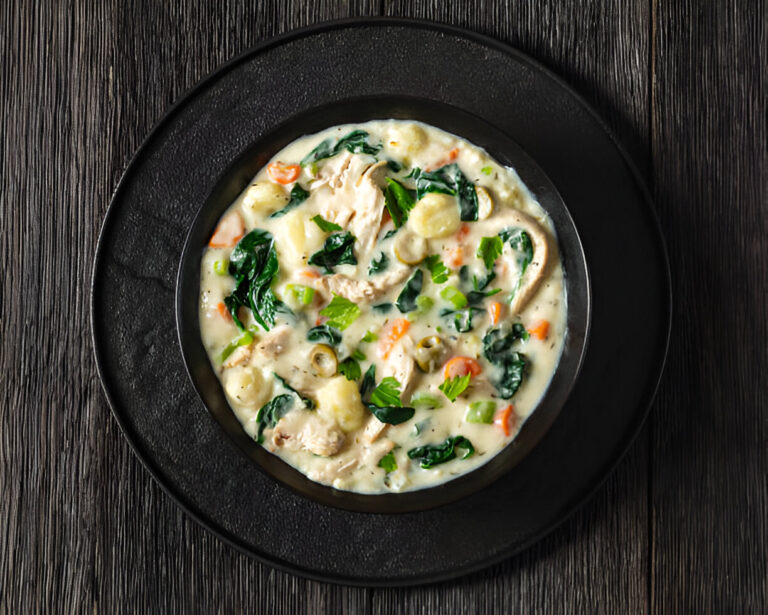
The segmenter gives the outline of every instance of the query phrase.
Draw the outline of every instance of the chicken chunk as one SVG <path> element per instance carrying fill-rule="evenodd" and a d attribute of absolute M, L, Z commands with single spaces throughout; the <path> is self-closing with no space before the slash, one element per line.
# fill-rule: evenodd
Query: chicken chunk
<path fill-rule="evenodd" d="M 271 359 L 275 359 L 280 354 L 286 350 L 290 341 L 292 331 L 288 325 L 281 325 L 268 333 L 257 343 L 254 349 L 254 353 L 258 355 L 265 356 Z"/>
<path fill-rule="evenodd" d="M 394 346 L 386 360 L 383 371 L 383 376 L 391 376 L 398 380 L 401 386 L 401 399 L 408 399 L 416 370 L 416 363 L 414 357 L 414 345 L 410 336 L 406 335 Z"/>
<path fill-rule="evenodd" d="M 317 278 L 314 283 L 316 290 L 323 292 L 327 295 L 336 294 L 356 303 L 363 302 L 371 303 L 387 292 L 391 288 L 405 280 L 409 274 L 409 268 L 402 267 L 377 276 L 369 280 L 356 280 L 341 274 L 336 274 Z"/>
<path fill-rule="evenodd" d="M 279 420 L 272 433 L 271 442 L 274 447 L 283 447 L 289 450 L 298 450 L 303 449 L 317 455 L 328 457 L 332 456 L 339 452 L 344 442 L 344 434 L 336 424 L 325 420 L 315 413 L 304 411 L 292 411 Z"/>

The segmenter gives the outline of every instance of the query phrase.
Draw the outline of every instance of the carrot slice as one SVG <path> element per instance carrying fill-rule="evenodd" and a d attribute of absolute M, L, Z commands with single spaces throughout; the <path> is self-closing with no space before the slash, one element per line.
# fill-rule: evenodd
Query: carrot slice
<path fill-rule="evenodd" d="M 443 374 L 445 379 L 451 379 L 457 376 L 462 377 L 469 373 L 473 378 L 482 372 L 482 368 L 475 358 L 460 356 L 456 356 L 446 362 L 443 369 Z"/>
<path fill-rule="evenodd" d="M 275 182 L 283 185 L 291 183 L 297 180 L 300 174 L 301 169 L 299 165 L 295 164 L 287 165 L 279 161 L 276 161 L 267 166 L 267 171 L 270 179 Z"/>
<path fill-rule="evenodd" d="M 223 302 L 219 302 L 216 307 L 218 312 L 221 316 L 223 318 L 228 321 L 232 322 L 232 317 L 229 311 L 226 306 Z"/>
<path fill-rule="evenodd" d="M 459 151 L 458 147 L 457 147 L 450 150 L 448 158 L 451 163 L 453 161 L 458 157 Z"/>
<path fill-rule="evenodd" d="M 411 322 L 404 318 L 398 318 L 387 323 L 382 330 L 379 336 L 379 343 L 378 348 L 379 354 L 382 358 L 387 359 L 398 340 L 402 338 L 408 330 Z"/>
<path fill-rule="evenodd" d="M 245 226 L 241 217 L 237 212 L 231 212 L 221 220 L 209 242 L 209 246 L 213 248 L 219 248 L 232 247 L 242 238 L 245 233 Z"/>
<path fill-rule="evenodd" d="M 317 271 L 313 269 L 305 269 L 300 272 L 301 276 L 313 279 L 316 279 L 322 277 L 320 273 Z"/>
<path fill-rule="evenodd" d="M 548 335 L 550 323 L 545 320 L 540 320 L 535 323 L 532 327 L 528 329 L 529 334 L 535 337 L 540 340 L 546 339 Z"/>
<path fill-rule="evenodd" d="M 501 303 L 497 301 L 494 301 L 489 304 L 488 309 L 489 318 L 492 325 L 496 325 L 500 321 L 502 309 L 503 307 Z"/>
<path fill-rule="evenodd" d="M 462 242 L 470 232 L 470 226 L 466 223 L 462 223 L 459 229 L 455 235 L 457 242 Z"/>
<path fill-rule="evenodd" d="M 506 407 L 496 412 L 494 419 L 494 424 L 501 428 L 505 435 L 508 436 L 511 434 L 511 426 L 514 408 L 512 404 L 511 404 Z"/>

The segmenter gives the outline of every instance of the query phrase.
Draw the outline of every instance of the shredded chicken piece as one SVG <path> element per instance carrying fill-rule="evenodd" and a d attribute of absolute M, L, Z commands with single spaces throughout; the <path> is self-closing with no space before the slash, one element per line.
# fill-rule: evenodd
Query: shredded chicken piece
<path fill-rule="evenodd" d="M 373 415 L 371 415 L 363 430 L 363 438 L 368 444 L 375 442 L 380 435 L 382 435 L 389 425 L 380 421 Z"/>
<path fill-rule="evenodd" d="M 326 464 L 321 468 L 314 468 L 308 473 L 308 477 L 312 480 L 324 483 L 333 483 L 336 479 L 341 478 L 351 473 L 358 465 L 358 459 L 354 458 L 342 458 Z"/>
<path fill-rule="evenodd" d="M 397 379 L 401 386 L 401 398 L 408 398 L 409 391 L 412 384 L 416 368 L 414 356 L 414 345 L 410 336 L 406 335 L 392 348 L 383 368 L 383 374 L 386 376 L 391 376 Z"/>
<path fill-rule="evenodd" d="M 357 303 L 364 301 L 371 303 L 387 292 L 387 291 L 407 278 L 410 270 L 406 267 L 403 267 L 375 276 L 369 280 L 356 280 L 341 274 L 337 274 L 317 278 L 314 283 L 316 290 L 323 292 L 327 295 L 334 293 Z"/>
<path fill-rule="evenodd" d="M 384 208 L 384 196 L 381 186 L 386 169 L 386 161 L 379 161 L 368 168 L 357 181 L 357 191 L 354 206 L 355 213 L 349 225 L 349 229 L 357 239 L 357 250 L 359 262 L 367 262 L 374 247 L 381 225 Z"/>
<path fill-rule="evenodd" d="M 223 364 L 223 367 L 230 368 L 246 362 L 251 356 L 253 348 L 253 343 L 248 345 L 239 347 L 234 350 Z"/>
<path fill-rule="evenodd" d="M 253 353 L 262 355 L 271 359 L 275 358 L 285 350 L 289 344 L 292 332 L 291 328 L 287 325 L 283 325 L 274 329 L 263 337 L 256 345 Z"/>
<path fill-rule="evenodd" d="M 274 447 L 283 447 L 289 450 L 295 450 L 304 449 L 314 454 L 329 457 L 335 455 L 342 447 L 344 440 L 344 434 L 338 426 L 324 420 L 315 413 L 294 410 L 279 420 L 272 433 L 271 442 Z"/>
<path fill-rule="evenodd" d="M 339 189 L 344 185 L 353 155 L 352 153 L 346 151 L 326 161 L 323 165 L 316 180 L 312 184 L 313 189 L 326 184 L 333 189 Z"/>

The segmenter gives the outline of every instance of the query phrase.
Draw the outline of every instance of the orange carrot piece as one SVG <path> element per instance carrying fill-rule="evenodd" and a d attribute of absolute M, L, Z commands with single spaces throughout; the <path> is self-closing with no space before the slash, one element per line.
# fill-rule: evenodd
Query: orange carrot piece
<path fill-rule="evenodd" d="M 532 327 L 528 329 L 528 333 L 533 336 L 540 340 L 546 339 L 548 335 L 550 324 L 547 320 L 540 320 L 535 323 Z"/>
<path fill-rule="evenodd" d="M 456 356 L 446 362 L 443 369 L 443 375 L 445 379 L 451 379 L 457 376 L 462 377 L 469 373 L 473 378 L 482 372 L 482 368 L 475 358 L 460 356 Z"/>
<path fill-rule="evenodd" d="M 458 157 L 459 151 L 458 147 L 452 149 L 449 153 L 449 157 L 448 158 L 451 163 L 453 161 Z"/>
<path fill-rule="evenodd" d="M 380 338 L 378 348 L 379 354 L 382 358 L 387 359 L 398 340 L 402 338 L 408 330 L 411 322 L 404 318 L 398 318 L 387 323 L 378 337 Z"/>
<path fill-rule="evenodd" d="M 463 247 L 460 245 L 449 251 L 446 260 L 449 265 L 454 268 L 460 267 L 463 263 Z"/>
<path fill-rule="evenodd" d="M 291 183 L 297 180 L 300 174 L 301 170 L 300 166 L 296 164 L 287 165 L 279 161 L 276 161 L 267 166 L 267 171 L 270 179 L 275 182 L 283 185 Z"/>
<path fill-rule="evenodd" d="M 494 424 L 501 428 L 505 435 L 508 436 L 511 434 L 511 426 L 514 408 L 512 404 L 511 404 L 497 412 L 494 417 Z"/>
<path fill-rule="evenodd" d="M 492 325 L 498 324 L 500 320 L 503 306 L 499 301 L 493 301 L 489 304 L 488 309 L 489 318 Z"/>
<path fill-rule="evenodd" d="M 300 272 L 301 276 L 313 279 L 317 279 L 321 277 L 321 274 L 317 271 L 313 269 L 305 269 Z"/>
<path fill-rule="evenodd" d="M 232 317 L 229 311 L 226 306 L 223 302 L 219 302 L 216 307 L 218 312 L 221 316 L 223 318 L 228 321 L 232 322 Z"/>
<path fill-rule="evenodd" d="M 209 246 L 213 248 L 219 248 L 232 247 L 242 238 L 245 233 L 245 226 L 241 217 L 237 212 L 231 212 L 220 221 L 209 242 Z"/>
<path fill-rule="evenodd" d="M 470 232 L 470 226 L 466 223 L 462 223 L 459 229 L 455 235 L 457 242 L 462 242 Z"/>
<path fill-rule="evenodd" d="M 459 149 L 456 147 L 449 151 L 447 158 L 443 159 L 438 163 L 427 168 L 426 170 L 430 172 L 436 170 L 445 166 L 456 160 L 459 154 Z"/>

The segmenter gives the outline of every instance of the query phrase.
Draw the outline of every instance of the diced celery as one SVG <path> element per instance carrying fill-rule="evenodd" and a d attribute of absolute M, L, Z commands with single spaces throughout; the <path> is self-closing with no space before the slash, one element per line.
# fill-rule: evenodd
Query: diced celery
<path fill-rule="evenodd" d="M 478 401 L 470 403 L 470 404 L 465 416 L 465 420 L 470 423 L 492 423 L 496 408 L 496 402 L 492 401 Z"/>
<path fill-rule="evenodd" d="M 315 290 L 312 288 L 307 286 L 295 284 L 286 284 L 286 291 L 290 293 L 298 304 L 306 306 L 310 304 L 314 298 Z"/>
<path fill-rule="evenodd" d="M 434 409 L 442 407 L 442 403 L 441 399 L 434 395 L 424 392 L 417 392 L 412 395 L 410 402 L 411 407 Z"/>
<path fill-rule="evenodd" d="M 226 259 L 222 260 L 218 260 L 214 262 L 213 267 L 215 273 L 219 275 L 227 275 L 228 271 L 229 261 Z"/>
<path fill-rule="evenodd" d="M 467 305 L 467 297 L 459 290 L 453 286 L 447 286 L 441 290 L 440 295 L 443 299 L 447 301 L 456 309 L 461 309 Z"/>
<path fill-rule="evenodd" d="M 225 361 L 238 347 L 247 345 L 253 342 L 255 338 L 251 331 L 246 331 L 238 338 L 227 345 L 221 354 L 221 362 Z"/>

